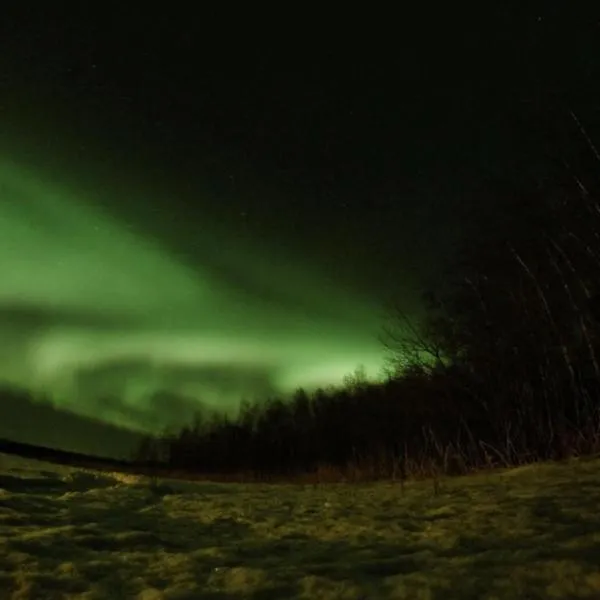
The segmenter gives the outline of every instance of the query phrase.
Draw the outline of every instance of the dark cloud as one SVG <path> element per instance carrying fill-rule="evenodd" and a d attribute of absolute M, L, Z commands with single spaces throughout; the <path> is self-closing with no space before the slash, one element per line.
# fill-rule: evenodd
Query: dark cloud
<path fill-rule="evenodd" d="M 119 316 L 82 309 L 63 308 L 29 303 L 23 301 L 5 302 L 0 302 L 0 331 L 14 331 L 24 333 L 35 333 L 54 326 L 79 327 L 94 331 L 113 330 L 118 330 L 131 325 L 131 321 Z"/>
<path fill-rule="evenodd" d="M 59 408 L 47 401 L 34 399 L 29 393 L 5 385 L 0 387 L 0 438 L 18 442 L 34 444 L 88 454 L 118 458 L 129 458 L 142 437 L 140 433 L 92 418 Z"/>

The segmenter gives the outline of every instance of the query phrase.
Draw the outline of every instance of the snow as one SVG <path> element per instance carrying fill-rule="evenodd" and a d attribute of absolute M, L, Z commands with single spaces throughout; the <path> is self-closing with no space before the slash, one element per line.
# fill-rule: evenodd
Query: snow
<path fill-rule="evenodd" d="M 309 599 L 550 598 L 600 598 L 600 460 L 592 460 L 530 466 L 515 470 L 444 480 L 437 495 L 431 482 L 407 482 L 404 492 L 398 484 L 274 485 L 163 481 L 156 486 L 141 476 L 101 473 L 0 455 L 0 599 L 204 599 L 253 598 L 265 600 Z"/>

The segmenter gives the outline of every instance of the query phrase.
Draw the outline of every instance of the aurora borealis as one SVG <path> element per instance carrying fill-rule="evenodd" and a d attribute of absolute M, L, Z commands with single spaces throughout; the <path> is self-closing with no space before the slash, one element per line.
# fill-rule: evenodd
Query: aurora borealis
<path fill-rule="evenodd" d="M 0 174 L 2 200 L 0 269 L 2 273 L 0 329 L 4 340 L 0 374 L 5 381 L 49 393 L 62 406 L 129 427 L 139 427 L 144 405 L 160 409 L 160 392 L 201 401 L 215 408 L 234 408 L 241 398 L 259 398 L 274 393 L 287 393 L 298 386 L 338 384 L 361 363 L 370 375 L 376 375 L 382 366 L 382 350 L 377 339 L 377 313 L 307 271 L 235 245 L 234 237 L 203 224 L 203 246 L 227 246 L 228 278 L 211 272 L 210 261 L 191 267 L 178 260 L 157 240 L 118 220 L 80 192 L 60 181 L 60 174 L 51 178 L 3 158 Z M 236 285 L 237 279 L 253 278 L 274 298 L 287 295 L 295 300 L 288 307 Z M 174 407 L 172 398 L 163 406 L 164 420 L 148 417 L 146 423 L 168 423 L 168 414 L 190 419 L 191 406 Z"/>

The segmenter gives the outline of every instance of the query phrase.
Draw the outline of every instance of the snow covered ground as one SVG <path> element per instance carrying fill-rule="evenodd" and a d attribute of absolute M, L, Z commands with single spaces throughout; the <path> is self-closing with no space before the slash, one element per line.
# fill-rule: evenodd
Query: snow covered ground
<path fill-rule="evenodd" d="M 0 455 L 0 599 L 223 599 L 227 598 L 286 599 L 473 598 L 600 598 L 600 460 L 524 467 L 516 470 L 443 481 L 441 494 L 435 496 L 430 482 L 408 484 L 403 495 L 397 483 L 310 486 L 166 482 L 157 489 L 140 477 L 86 471 Z"/>

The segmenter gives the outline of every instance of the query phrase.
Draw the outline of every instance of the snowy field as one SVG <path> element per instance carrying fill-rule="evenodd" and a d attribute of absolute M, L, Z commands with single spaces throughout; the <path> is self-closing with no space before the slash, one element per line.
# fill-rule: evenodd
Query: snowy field
<path fill-rule="evenodd" d="M 0 455 L 0 599 L 211 599 L 242 598 L 287 600 L 294 598 L 318 599 L 443 598 L 600 598 L 600 461 L 573 461 L 567 464 L 532 466 L 499 473 L 443 481 L 441 493 L 435 497 L 431 482 L 407 484 L 404 495 L 395 484 L 309 486 L 191 483 L 168 481 L 157 489 L 135 476 L 102 474 Z"/>

